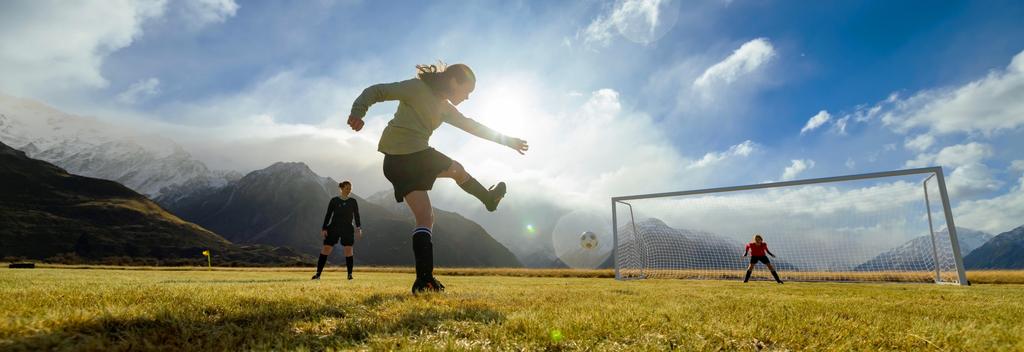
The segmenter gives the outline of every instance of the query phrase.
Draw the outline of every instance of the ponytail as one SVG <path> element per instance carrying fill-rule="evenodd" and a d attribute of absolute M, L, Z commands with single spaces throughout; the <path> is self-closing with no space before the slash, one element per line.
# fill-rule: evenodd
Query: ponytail
<path fill-rule="evenodd" d="M 417 73 L 417 77 L 425 83 L 437 94 L 450 92 L 449 82 L 453 77 L 458 83 L 463 84 L 468 81 L 476 83 L 475 75 L 471 69 L 465 64 L 454 64 L 449 66 L 440 61 L 436 64 L 427 64 L 416 65 Z"/>

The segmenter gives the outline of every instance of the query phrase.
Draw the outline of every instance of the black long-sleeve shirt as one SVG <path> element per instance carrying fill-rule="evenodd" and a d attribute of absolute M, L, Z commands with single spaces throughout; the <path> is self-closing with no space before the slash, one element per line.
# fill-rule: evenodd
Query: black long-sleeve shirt
<path fill-rule="evenodd" d="M 346 230 L 350 228 L 354 219 L 355 227 L 361 227 L 360 217 L 357 202 L 354 198 L 350 198 L 343 200 L 339 197 L 335 197 L 330 200 L 322 227 L 323 230 Z"/>

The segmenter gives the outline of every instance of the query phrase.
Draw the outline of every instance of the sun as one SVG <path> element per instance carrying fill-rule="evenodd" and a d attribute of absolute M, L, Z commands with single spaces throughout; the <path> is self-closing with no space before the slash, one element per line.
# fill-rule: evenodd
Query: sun
<path fill-rule="evenodd" d="M 536 110 L 539 103 L 534 91 L 525 80 L 510 78 L 498 78 L 494 84 L 484 85 L 478 85 L 475 95 L 470 100 L 472 107 L 467 107 L 467 115 L 496 130 L 509 135 L 519 135 L 525 133 L 533 120 L 539 114 Z"/>

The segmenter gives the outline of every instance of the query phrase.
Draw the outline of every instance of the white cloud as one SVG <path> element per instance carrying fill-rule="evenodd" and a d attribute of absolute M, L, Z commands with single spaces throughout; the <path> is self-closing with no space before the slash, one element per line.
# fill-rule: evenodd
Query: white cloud
<path fill-rule="evenodd" d="M 1010 166 L 1010 170 L 1020 172 L 1024 172 L 1024 160 L 1015 160 L 1013 161 L 1012 161 Z"/>
<path fill-rule="evenodd" d="M 707 89 L 712 86 L 720 84 L 730 84 L 736 81 L 741 77 L 755 71 L 766 64 L 776 56 L 775 50 L 771 43 L 765 38 L 757 38 L 744 44 L 725 59 L 708 68 L 705 72 L 692 83 L 694 87 L 700 89 Z"/>
<path fill-rule="evenodd" d="M 908 138 L 904 144 L 905 148 L 915 151 L 922 152 L 926 150 L 932 146 L 935 142 L 935 137 L 929 134 L 922 134 L 912 138 Z"/>
<path fill-rule="evenodd" d="M 116 96 L 116 100 L 124 104 L 132 105 L 160 94 L 159 84 L 160 86 L 160 80 L 156 78 L 149 78 L 144 80 L 141 80 L 133 84 L 126 90 Z"/>
<path fill-rule="evenodd" d="M 166 105 L 161 107 L 161 113 L 170 116 L 178 116 L 177 121 L 184 124 L 197 125 L 228 125 L 257 116 L 265 115 L 281 123 L 301 123 L 315 125 L 344 114 L 351 106 L 352 101 L 363 89 L 349 86 L 337 74 L 308 75 L 304 69 L 282 70 L 265 79 L 231 94 L 206 96 L 201 100 Z"/>
<path fill-rule="evenodd" d="M 937 153 L 921 153 L 914 159 L 906 162 L 905 167 L 919 167 L 940 166 L 953 169 L 947 180 L 950 196 L 968 198 L 997 190 L 1002 187 L 1003 182 L 997 180 L 983 161 L 993 155 L 992 147 L 987 144 L 973 142 L 965 144 L 955 145 L 944 148 Z"/>
<path fill-rule="evenodd" d="M 851 158 L 847 158 L 846 162 L 845 163 L 846 168 L 851 170 L 855 168 L 856 164 L 854 160 Z"/>
<path fill-rule="evenodd" d="M 78 1 L 33 1 L 5 1 L 0 16 L 0 78 L 0 87 L 11 93 L 22 95 L 34 95 L 60 90 L 84 87 L 95 88 L 105 87 L 108 83 L 100 71 L 104 57 L 129 45 L 142 34 L 142 23 L 148 19 L 161 16 L 164 11 L 164 1 L 141 1 L 115 0 L 94 2 Z"/>
<path fill-rule="evenodd" d="M 815 115 L 810 118 L 800 132 L 801 135 L 818 128 L 826 123 L 831 120 L 831 115 L 825 110 L 821 110 Z"/>
<path fill-rule="evenodd" d="M 806 159 L 795 159 L 791 161 L 791 165 L 785 168 L 781 178 L 784 181 L 793 180 L 800 174 L 808 169 L 813 168 L 815 164 L 814 160 Z"/>
<path fill-rule="evenodd" d="M 874 119 L 878 117 L 882 111 L 884 103 L 891 103 L 899 96 L 895 93 L 893 93 L 884 101 L 876 105 L 869 108 L 866 105 L 858 106 L 854 113 L 843 117 L 846 118 L 852 117 L 857 122 L 866 122 Z"/>
<path fill-rule="evenodd" d="M 923 153 L 915 160 L 907 162 L 906 167 L 918 168 L 936 165 L 950 167 L 954 167 L 980 163 L 984 160 L 992 156 L 992 146 L 984 143 L 972 142 L 965 144 L 958 144 L 945 147 L 937 153 Z"/>
<path fill-rule="evenodd" d="M 701 168 L 710 166 L 732 157 L 738 156 L 745 157 L 756 151 L 758 148 L 757 144 L 749 140 L 747 140 L 739 144 L 731 146 L 726 152 L 708 152 L 700 159 L 689 165 L 688 168 Z"/>
<path fill-rule="evenodd" d="M 1009 192 L 1003 195 L 989 199 L 966 201 L 962 201 L 954 210 L 956 225 L 998 234 L 1013 229 L 1024 224 L 1024 176 L 1022 176 L 1015 187 Z"/>
<path fill-rule="evenodd" d="M 845 116 L 837 120 L 836 120 L 832 128 L 832 132 L 842 135 L 847 135 L 846 129 L 849 121 L 851 117 L 849 116 Z"/>
<path fill-rule="evenodd" d="M 970 163 L 955 168 L 950 174 L 948 178 L 948 185 L 950 196 L 958 198 L 971 198 L 998 190 L 1004 183 L 994 178 L 989 168 L 983 164 L 979 163 Z"/>
<path fill-rule="evenodd" d="M 982 78 L 959 87 L 922 91 L 909 98 L 894 102 L 894 108 L 883 115 L 882 122 L 899 132 L 905 132 L 914 128 L 925 128 L 935 134 L 947 134 L 960 132 L 990 134 L 1000 131 L 1014 129 L 1024 125 L 1024 51 L 1014 56 L 1010 64 L 1003 70 L 995 71 Z"/>
<path fill-rule="evenodd" d="M 588 47 L 607 47 L 616 34 L 620 34 L 629 40 L 642 44 L 649 44 L 661 38 L 673 26 L 678 17 L 678 1 L 672 0 L 625 0 L 617 3 L 610 13 L 598 16 L 588 26 L 578 33 L 576 37 L 582 37 L 583 44 Z"/>
<path fill-rule="evenodd" d="M 931 154 L 925 153 L 923 154 L 919 154 L 915 159 L 907 161 L 904 166 L 908 168 L 917 168 L 934 166 L 935 164 L 936 154 Z"/>
<path fill-rule="evenodd" d="M 234 16 L 239 9 L 239 5 L 233 0 L 188 0 L 181 3 L 181 15 L 187 26 L 193 29 L 198 29 L 211 24 L 221 23 L 225 21 L 230 17 Z"/>
<path fill-rule="evenodd" d="M 931 154 L 927 153 L 919 154 L 916 159 L 908 161 L 904 164 L 908 167 L 924 167 L 936 165 L 950 167 L 955 167 L 978 163 L 993 155 L 992 147 L 990 145 L 976 142 L 972 142 L 967 144 L 963 144 L 946 147 L 941 150 L 937 153 Z"/>

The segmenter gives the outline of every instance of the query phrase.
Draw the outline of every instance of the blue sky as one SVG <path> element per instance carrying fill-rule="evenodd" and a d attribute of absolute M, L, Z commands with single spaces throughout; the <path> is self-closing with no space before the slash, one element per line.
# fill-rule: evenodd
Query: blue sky
<path fill-rule="evenodd" d="M 6 76 L 0 91 L 44 101 L 66 111 L 153 126 L 167 131 L 215 168 L 252 170 L 282 159 L 306 161 L 320 174 L 357 180 L 372 190 L 384 189 L 374 145 L 395 104 L 381 104 L 370 111 L 368 130 L 360 135 L 345 130 L 342 120 L 353 98 L 367 85 L 410 78 L 415 64 L 440 60 L 470 64 L 480 79 L 476 93 L 461 108 L 468 116 L 530 141 L 534 149 L 524 158 L 447 128 L 437 132 L 433 145 L 460 160 L 485 180 L 507 179 L 531 186 L 523 202 L 557 199 L 567 209 L 604 200 L 607 196 L 864 172 L 939 164 L 945 167 L 958 202 L 963 201 L 965 222 L 990 231 L 1006 230 L 1024 210 L 1023 74 L 1010 63 L 1024 50 L 1024 3 L 1017 1 L 956 2 L 640 1 L 433 1 L 429 2 L 317 1 L 306 2 L 209 0 L 123 2 L 6 1 L 0 7 L 0 72 Z M 453 209 L 471 207 L 457 191 L 442 188 L 439 202 Z M 996 209 L 1011 209 L 998 220 L 983 218 Z M 323 145 L 340 148 L 345 153 L 323 155 Z M 821 111 L 818 125 L 809 122 Z"/>

